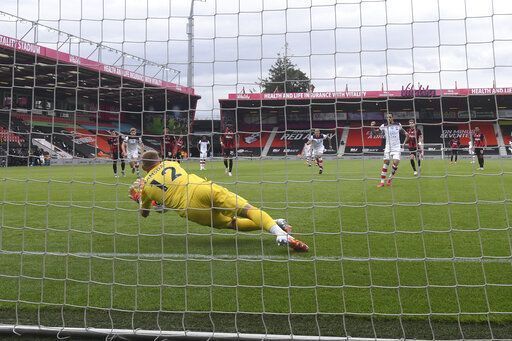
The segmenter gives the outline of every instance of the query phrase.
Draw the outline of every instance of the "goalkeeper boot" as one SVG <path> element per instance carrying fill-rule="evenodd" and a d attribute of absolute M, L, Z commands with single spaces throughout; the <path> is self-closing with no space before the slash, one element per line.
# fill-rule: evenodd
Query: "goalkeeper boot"
<path fill-rule="evenodd" d="M 287 236 L 283 235 L 281 236 L 277 236 L 276 240 L 278 245 L 282 246 L 287 245 L 292 249 L 295 251 L 303 252 L 307 252 L 309 250 L 309 246 L 299 240 L 292 237 L 293 236 Z"/>
<path fill-rule="evenodd" d="M 277 236 L 276 240 L 279 246 L 287 245 L 292 249 L 295 251 L 302 252 L 307 252 L 309 249 L 308 245 L 290 236 L 280 235 L 282 236 Z"/>
<path fill-rule="evenodd" d="M 299 240 L 289 236 L 288 239 L 288 246 L 295 251 L 300 252 L 307 252 L 309 249 L 308 245 L 303 242 Z"/>
<path fill-rule="evenodd" d="M 281 219 L 275 219 L 276 224 L 285 232 L 289 234 L 292 230 L 292 226 L 288 223 L 286 219 L 279 218 Z"/>

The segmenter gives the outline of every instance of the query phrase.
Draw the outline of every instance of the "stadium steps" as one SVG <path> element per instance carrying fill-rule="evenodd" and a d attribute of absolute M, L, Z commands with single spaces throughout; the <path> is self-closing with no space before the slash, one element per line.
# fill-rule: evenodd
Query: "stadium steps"
<path fill-rule="evenodd" d="M 51 154 L 49 155 L 55 156 L 60 159 L 73 159 L 72 155 L 66 152 L 42 138 L 33 138 L 32 141 L 33 144 L 47 152 Z"/>
<path fill-rule="evenodd" d="M 110 152 L 110 148 L 107 140 L 104 136 L 97 135 L 88 130 L 81 128 L 71 129 L 73 128 L 67 128 L 66 130 L 72 134 L 74 134 L 76 139 L 77 138 L 88 138 L 92 139 L 92 142 L 87 142 L 91 147 L 96 148 L 99 150 L 103 151 L 104 153 L 108 153 Z"/>
<path fill-rule="evenodd" d="M 274 127 L 271 132 L 263 150 L 262 149 L 261 156 L 263 157 L 267 156 L 268 153 L 272 145 L 274 139 L 276 135 L 278 128 L 279 127 Z"/>

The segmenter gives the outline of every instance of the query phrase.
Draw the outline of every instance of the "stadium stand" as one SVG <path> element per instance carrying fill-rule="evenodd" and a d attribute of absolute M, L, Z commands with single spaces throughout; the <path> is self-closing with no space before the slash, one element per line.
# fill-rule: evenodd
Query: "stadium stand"
<path fill-rule="evenodd" d="M 461 148 L 468 148 L 470 131 L 479 125 L 487 139 L 487 154 L 504 153 L 503 144 L 507 144 L 510 138 L 510 132 L 506 122 L 500 123 L 501 129 L 496 123 L 498 117 L 508 115 L 510 104 L 510 96 L 497 90 L 487 89 L 461 89 L 439 90 L 430 89 L 422 92 L 402 90 L 394 91 L 370 91 L 360 92 L 354 91 L 286 94 L 274 93 L 229 94 L 227 99 L 220 99 L 221 125 L 236 123 L 240 135 L 239 154 L 244 155 L 249 151 L 254 154 L 265 156 L 275 156 L 292 155 L 299 153 L 308 137 L 308 131 L 317 127 L 325 134 L 329 134 L 333 149 L 326 149 L 326 154 L 350 155 L 352 156 L 377 154 L 383 151 L 384 146 L 381 136 L 371 132 L 370 121 L 376 121 L 379 125 L 384 122 L 384 113 L 392 112 L 396 120 L 406 127 L 409 119 L 414 119 L 419 128 L 424 131 L 424 144 L 437 146 L 432 148 L 433 154 L 440 154 L 443 148 L 448 148 L 448 142 L 454 133 L 461 137 Z"/>

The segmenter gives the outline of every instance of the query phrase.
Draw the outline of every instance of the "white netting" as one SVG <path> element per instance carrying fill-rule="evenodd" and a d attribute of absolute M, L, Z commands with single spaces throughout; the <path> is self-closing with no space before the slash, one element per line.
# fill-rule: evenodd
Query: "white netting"
<path fill-rule="evenodd" d="M 512 4 L 506 0 L 374 0 L 261 0 L 257 1 L 219 0 L 193 1 L 19 0 L 0 3 L 0 332 L 107 335 L 118 334 L 135 339 L 145 337 L 343 339 L 508 339 L 512 333 L 512 243 L 510 219 L 512 132 L 512 95 L 510 54 L 512 46 Z M 155 150 L 167 158 L 182 158 L 182 168 L 222 185 L 277 218 L 286 218 L 294 227 L 292 235 L 310 245 L 307 254 L 278 246 L 267 231 L 237 231 L 200 226 L 172 212 L 142 218 L 127 192 L 137 173 L 122 156 L 124 139 L 134 127 L 146 150 Z M 386 185 L 394 167 L 383 165 L 382 156 L 388 143 L 379 127 L 390 113 L 417 142 L 400 146 L 402 160 L 390 185 Z M 316 130 L 323 157 L 303 149 Z M 236 141 L 230 156 L 225 138 L 232 133 Z"/>

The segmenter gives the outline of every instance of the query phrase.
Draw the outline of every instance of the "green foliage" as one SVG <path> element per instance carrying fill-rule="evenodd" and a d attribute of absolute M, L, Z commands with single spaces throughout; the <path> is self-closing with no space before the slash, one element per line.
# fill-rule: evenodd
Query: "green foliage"
<path fill-rule="evenodd" d="M 269 74 L 268 78 L 261 79 L 259 84 L 262 88 L 264 93 L 271 93 L 275 92 L 282 93 L 289 93 L 308 92 L 310 85 L 310 80 L 308 76 L 294 64 L 292 62 L 290 57 L 278 54 L 278 58 L 273 66 L 269 70 Z"/>

